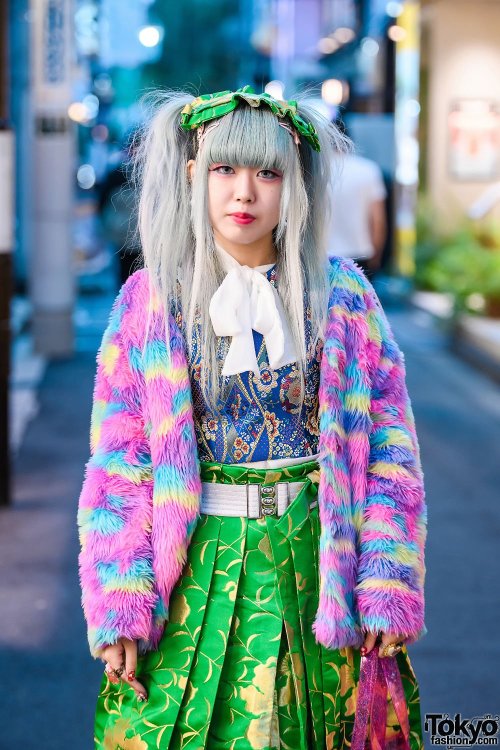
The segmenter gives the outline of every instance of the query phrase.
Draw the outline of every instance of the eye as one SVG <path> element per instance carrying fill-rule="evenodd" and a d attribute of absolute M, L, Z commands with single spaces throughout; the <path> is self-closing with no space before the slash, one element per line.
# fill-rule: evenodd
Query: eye
<path fill-rule="evenodd" d="M 276 172 L 272 170 L 266 169 L 259 171 L 258 175 L 263 178 L 267 180 L 277 179 L 282 177 L 281 173 Z"/>
<path fill-rule="evenodd" d="M 218 174 L 225 175 L 233 174 L 234 173 L 234 169 L 230 166 L 221 164 L 222 165 L 215 165 L 210 168 L 209 169 L 210 172 L 214 172 Z"/>

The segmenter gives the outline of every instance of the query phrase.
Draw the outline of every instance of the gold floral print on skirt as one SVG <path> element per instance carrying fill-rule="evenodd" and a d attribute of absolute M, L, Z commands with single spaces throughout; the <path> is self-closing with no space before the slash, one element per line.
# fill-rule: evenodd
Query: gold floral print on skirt
<path fill-rule="evenodd" d="M 202 515 L 195 530 L 184 571 L 171 597 L 170 618 L 158 649 L 139 658 L 137 677 L 148 689 L 149 701 L 138 704 L 134 691 L 125 684 L 114 686 L 104 675 L 98 700 L 95 727 L 95 750 L 261 750 L 270 748 L 284 750 L 349 748 L 355 713 L 360 656 L 358 649 L 329 650 L 316 643 L 311 628 L 318 605 L 318 565 L 319 507 L 311 507 L 317 496 L 317 472 L 311 462 L 271 472 L 202 464 L 204 481 L 265 482 L 306 480 L 304 488 L 282 516 L 253 519 Z M 418 685 L 405 647 L 397 656 L 409 711 L 412 750 L 423 749 Z M 389 700 L 386 739 L 387 750 L 400 748 L 401 731 Z"/>

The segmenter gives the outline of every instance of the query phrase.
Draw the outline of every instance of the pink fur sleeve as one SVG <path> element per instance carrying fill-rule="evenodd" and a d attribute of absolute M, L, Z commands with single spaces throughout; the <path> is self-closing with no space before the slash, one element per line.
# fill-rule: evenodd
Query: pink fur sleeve
<path fill-rule="evenodd" d="M 127 308 L 126 300 L 133 291 L 134 278 L 130 278 L 122 288 L 114 303 L 98 354 L 91 420 L 91 455 L 85 470 L 85 476 L 79 500 L 78 520 L 81 548 L 79 563 L 83 607 L 88 626 L 88 635 L 91 653 L 97 658 L 105 646 L 116 642 L 121 637 L 144 640 L 151 631 L 152 612 L 158 598 L 155 592 L 150 535 L 152 510 L 152 472 L 150 452 L 141 409 L 141 373 L 130 355 L 131 348 L 125 341 L 123 321 Z"/>
<path fill-rule="evenodd" d="M 372 378 L 370 409 L 371 429 L 369 439 L 369 458 L 366 501 L 363 523 L 360 532 L 360 559 L 356 589 L 357 603 L 362 628 L 374 632 L 392 632 L 404 634 L 410 644 L 427 633 L 424 621 L 424 583 L 425 571 L 424 552 L 427 516 L 422 470 L 413 414 L 405 380 L 404 357 L 395 341 L 387 319 L 371 286 L 367 284 L 367 306 L 376 334 L 378 356 Z"/>

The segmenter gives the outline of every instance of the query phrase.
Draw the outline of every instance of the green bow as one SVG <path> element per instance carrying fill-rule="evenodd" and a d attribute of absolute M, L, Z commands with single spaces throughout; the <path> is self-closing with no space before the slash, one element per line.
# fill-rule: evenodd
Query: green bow
<path fill-rule="evenodd" d="M 185 106 L 181 113 L 181 127 L 186 130 L 191 130 L 199 127 L 207 122 L 221 117 L 235 109 L 243 100 L 253 107 L 258 107 L 262 104 L 266 104 L 277 117 L 282 119 L 287 118 L 299 134 L 303 136 L 315 151 L 320 151 L 320 145 L 316 129 L 312 123 L 305 120 L 299 115 L 296 101 L 279 101 L 267 93 L 255 94 L 251 86 L 247 85 L 233 92 L 225 91 L 211 94 L 201 95 Z"/>

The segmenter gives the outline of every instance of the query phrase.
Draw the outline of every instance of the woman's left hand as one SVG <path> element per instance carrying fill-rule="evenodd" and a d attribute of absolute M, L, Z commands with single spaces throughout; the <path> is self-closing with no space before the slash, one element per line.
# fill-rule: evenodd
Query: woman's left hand
<path fill-rule="evenodd" d="M 382 639 L 379 648 L 379 656 L 382 656 L 383 649 L 388 645 L 406 641 L 405 640 L 405 636 L 398 633 L 380 633 Z M 366 655 L 374 648 L 379 634 L 368 632 L 365 639 L 363 646 L 366 650 Z"/>

